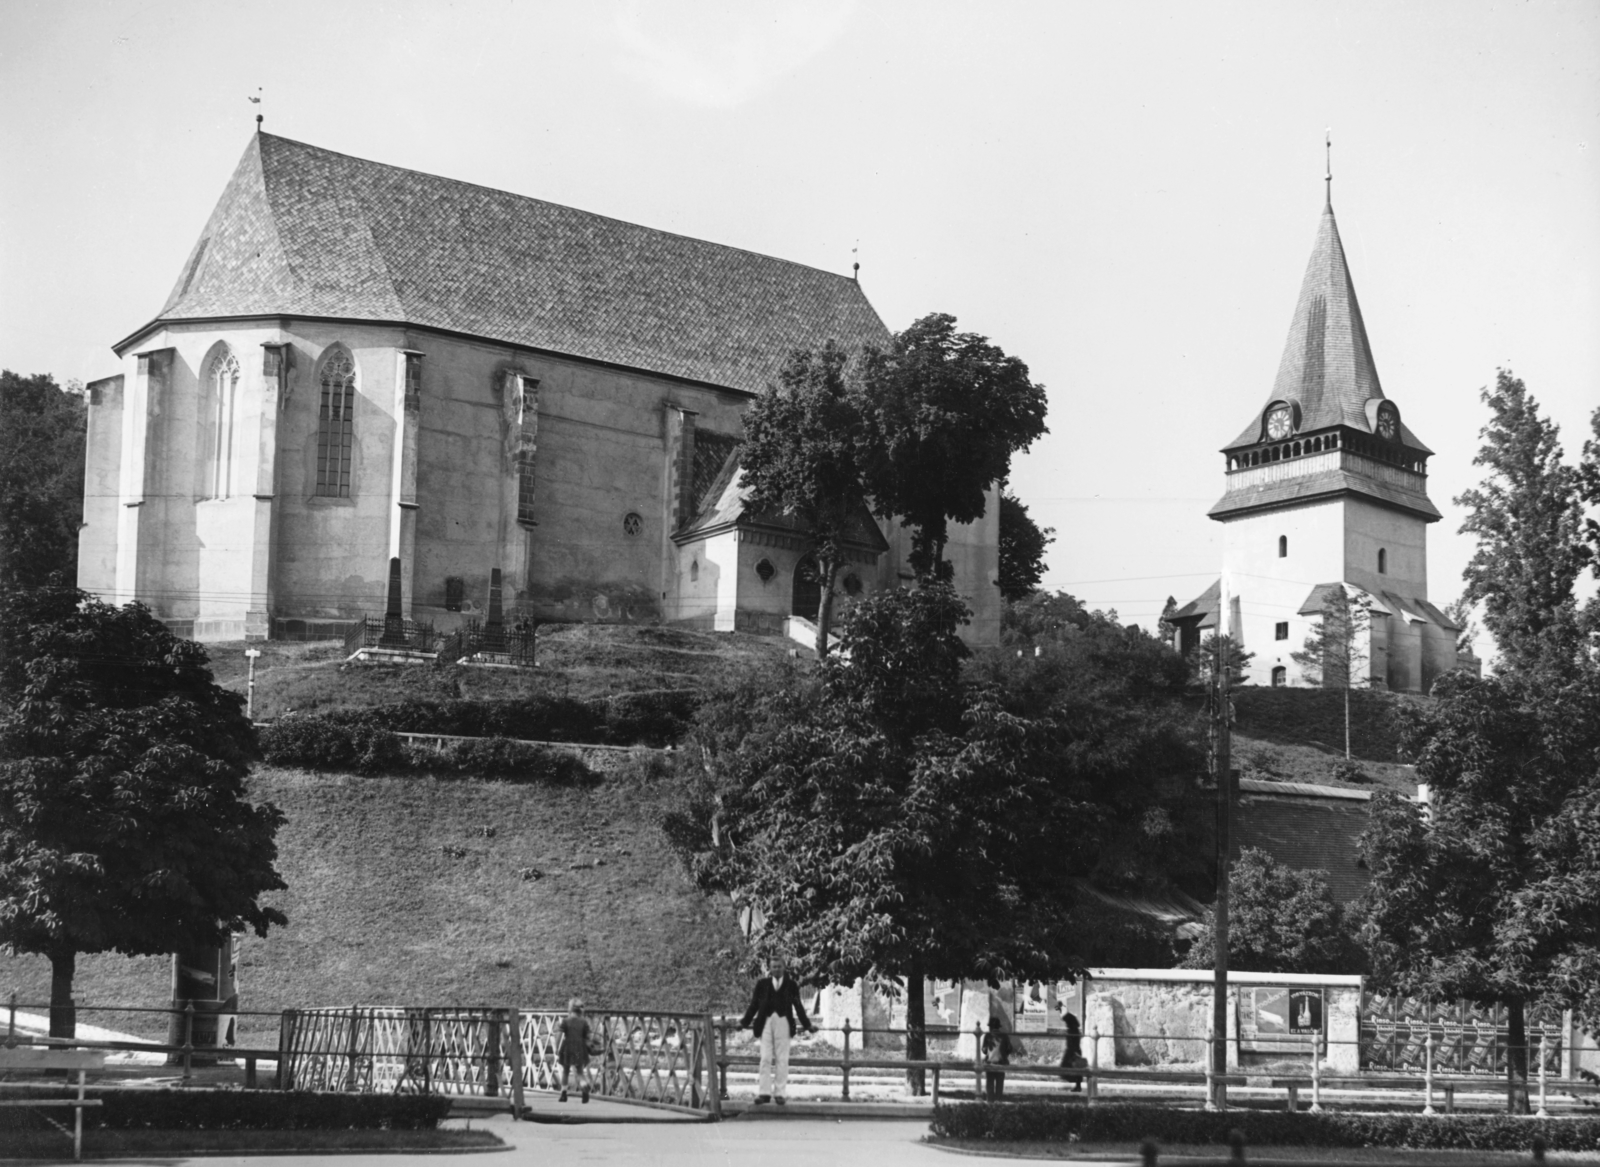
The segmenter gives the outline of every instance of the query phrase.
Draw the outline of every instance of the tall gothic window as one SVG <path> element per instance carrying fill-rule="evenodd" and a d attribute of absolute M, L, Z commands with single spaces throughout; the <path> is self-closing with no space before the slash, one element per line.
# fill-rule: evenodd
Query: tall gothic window
<path fill-rule="evenodd" d="M 318 430 L 316 496 L 350 498 L 353 436 L 353 411 L 355 399 L 355 369 L 352 357 L 346 350 L 337 349 L 324 361 L 320 378 L 321 393 Z"/>
<path fill-rule="evenodd" d="M 207 499 L 227 499 L 232 493 L 234 473 L 238 386 L 241 366 L 231 351 L 224 346 L 214 355 L 206 375 L 205 392 L 201 408 L 202 450 L 200 497 Z"/>

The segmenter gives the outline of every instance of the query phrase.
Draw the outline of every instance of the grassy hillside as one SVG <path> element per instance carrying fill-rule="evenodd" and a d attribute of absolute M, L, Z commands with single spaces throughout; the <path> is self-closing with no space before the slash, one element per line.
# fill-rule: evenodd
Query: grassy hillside
<path fill-rule="evenodd" d="M 497 783 L 332 776 L 263 768 L 249 781 L 252 797 L 277 803 L 289 820 L 279 839 L 280 866 L 290 889 L 274 898 L 292 923 L 264 940 L 249 936 L 241 949 L 239 976 L 244 1009 L 265 1009 L 358 1003 L 559 1005 L 576 993 L 595 1003 L 670 1008 L 742 1007 L 746 985 L 735 967 L 743 945 L 727 900 L 704 897 L 691 887 L 653 824 L 659 789 L 628 766 L 604 785 L 583 791 Z M 76 990 L 80 1004 L 162 1005 L 169 975 L 166 960 L 112 956 L 81 957 Z M 23 1001 L 43 1001 L 48 995 L 48 964 L 39 957 L 0 957 L 0 998 L 15 989 Z M 150 1031 L 135 1018 L 84 1013 L 85 1023 Z"/>
<path fill-rule="evenodd" d="M 217 683 L 243 693 L 246 687 L 246 646 L 262 650 L 256 671 L 255 717 L 267 721 L 286 712 L 382 704 L 408 699 L 509 699 L 536 693 L 585 698 L 654 689 L 698 688 L 736 668 L 789 661 L 793 642 L 781 638 L 695 632 L 674 628 L 578 625 L 553 627 L 540 631 L 538 669 L 529 670 L 417 665 L 402 668 L 345 664 L 342 643 L 332 642 L 207 645 Z"/>
<path fill-rule="evenodd" d="M 1338 770 L 1344 759 L 1344 694 L 1336 690 L 1247 686 L 1234 691 L 1235 710 L 1234 761 L 1244 777 L 1374 789 L 1386 787 L 1412 795 L 1415 791 L 1415 775 L 1401 760 L 1397 713 L 1407 705 L 1428 701 L 1424 697 L 1358 689 L 1350 694 L 1351 755 L 1365 781 L 1351 781 Z"/>

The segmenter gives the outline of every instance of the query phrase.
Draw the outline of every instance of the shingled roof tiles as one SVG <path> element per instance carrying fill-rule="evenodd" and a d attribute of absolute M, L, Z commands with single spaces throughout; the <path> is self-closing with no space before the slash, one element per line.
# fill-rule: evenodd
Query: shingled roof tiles
<path fill-rule="evenodd" d="M 362 160 L 260 132 L 253 137 L 157 320 L 236 316 L 297 315 L 395 322 L 446 330 L 751 392 L 762 390 L 790 351 L 833 339 L 848 348 L 889 343 L 889 333 L 854 279 L 779 259 L 661 231 L 527 197 Z"/>
<path fill-rule="evenodd" d="M 1280 365 L 1269 399 L 1297 401 L 1301 409 L 1300 433 L 1341 425 L 1371 433 L 1365 406 L 1369 400 L 1384 397 L 1332 208 L 1326 207 L 1321 218 L 1314 247 L 1306 269 Z M 1224 450 L 1230 450 L 1263 440 L 1260 413 Z M 1402 424 L 1401 438 L 1408 447 L 1428 452 L 1426 447 Z"/>

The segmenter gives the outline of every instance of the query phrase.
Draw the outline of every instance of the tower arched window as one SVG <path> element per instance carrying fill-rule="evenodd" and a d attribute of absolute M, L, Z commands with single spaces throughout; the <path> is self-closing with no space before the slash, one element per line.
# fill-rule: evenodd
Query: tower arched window
<path fill-rule="evenodd" d="M 1377 570 L 1379 574 L 1386 574 L 1387 568 L 1387 558 L 1386 549 L 1380 548 L 1377 554 Z"/>
<path fill-rule="evenodd" d="M 200 421 L 202 430 L 199 496 L 206 499 L 226 499 L 233 493 L 240 365 L 231 350 L 224 346 L 219 348 L 207 366 L 200 409 Z"/>
<path fill-rule="evenodd" d="M 1272 687 L 1286 687 L 1287 683 L 1287 674 L 1285 666 L 1274 666 L 1271 671 L 1271 683 Z"/>
<path fill-rule="evenodd" d="M 1288 540 L 1286 535 L 1280 535 L 1278 542 L 1278 558 L 1286 558 L 1288 551 Z"/>
<path fill-rule="evenodd" d="M 324 359 L 320 376 L 320 399 L 318 428 L 316 496 L 350 498 L 353 454 L 353 419 L 356 373 L 353 359 L 347 350 L 338 347 Z"/>

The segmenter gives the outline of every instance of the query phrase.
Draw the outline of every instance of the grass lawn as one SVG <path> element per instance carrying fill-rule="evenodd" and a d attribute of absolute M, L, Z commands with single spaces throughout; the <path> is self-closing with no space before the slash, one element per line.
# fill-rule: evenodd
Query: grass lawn
<path fill-rule="evenodd" d="M 243 693 L 247 684 L 245 647 L 258 648 L 263 654 L 257 661 L 254 715 L 266 721 L 288 712 L 385 704 L 406 700 L 505 700 L 539 693 L 587 699 L 643 690 L 698 688 L 742 666 L 788 662 L 794 643 L 783 638 L 727 633 L 705 633 L 653 626 L 559 625 L 540 630 L 538 670 L 520 670 L 418 665 L 401 668 L 345 665 L 342 642 L 225 642 L 206 645 L 217 683 Z"/>
<path fill-rule="evenodd" d="M 1246 1162 L 1259 1165 L 1271 1162 L 1381 1164 L 1450 1167 L 1471 1165 L 1528 1164 L 1533 1160 L 1528 1152 L 1378 1148 L 1339 1148 L 1296 1146 L 1247 1146 Z M 978 1156 L 1047 1160 L 1140 1159 L 1139 1143 L 998 1142 L 990 1140 L 948 1140 L 929 1137 L 926 1142 L 943 1149 Z M 1198 1160 L 1221 1164 L 1229 1162 L 1230 1148 L 1218 1145 L 1161 1144 L 1158 1151 L 1158 1163 Z M 1600 1164 L 1600 1149 L 1595 1152 L 1546 1152 L 1547 1163 Z"/>
<path fill-rule="evenodd" d="M 488 1130 L 438 1129 L 430 1130 L 87 1130 L 83 1138 L 84 1160 L 141 1157 L 170 1158 L 194 1155 L 299 1151 L 314 1154 L 379 1152 L 383 1153 L 490 1150 L 506 1145 Z M 52 1130 L 8 1131 L 0 1149 L 0 1159 L 71 1159 L 71 1140 Z"/>

